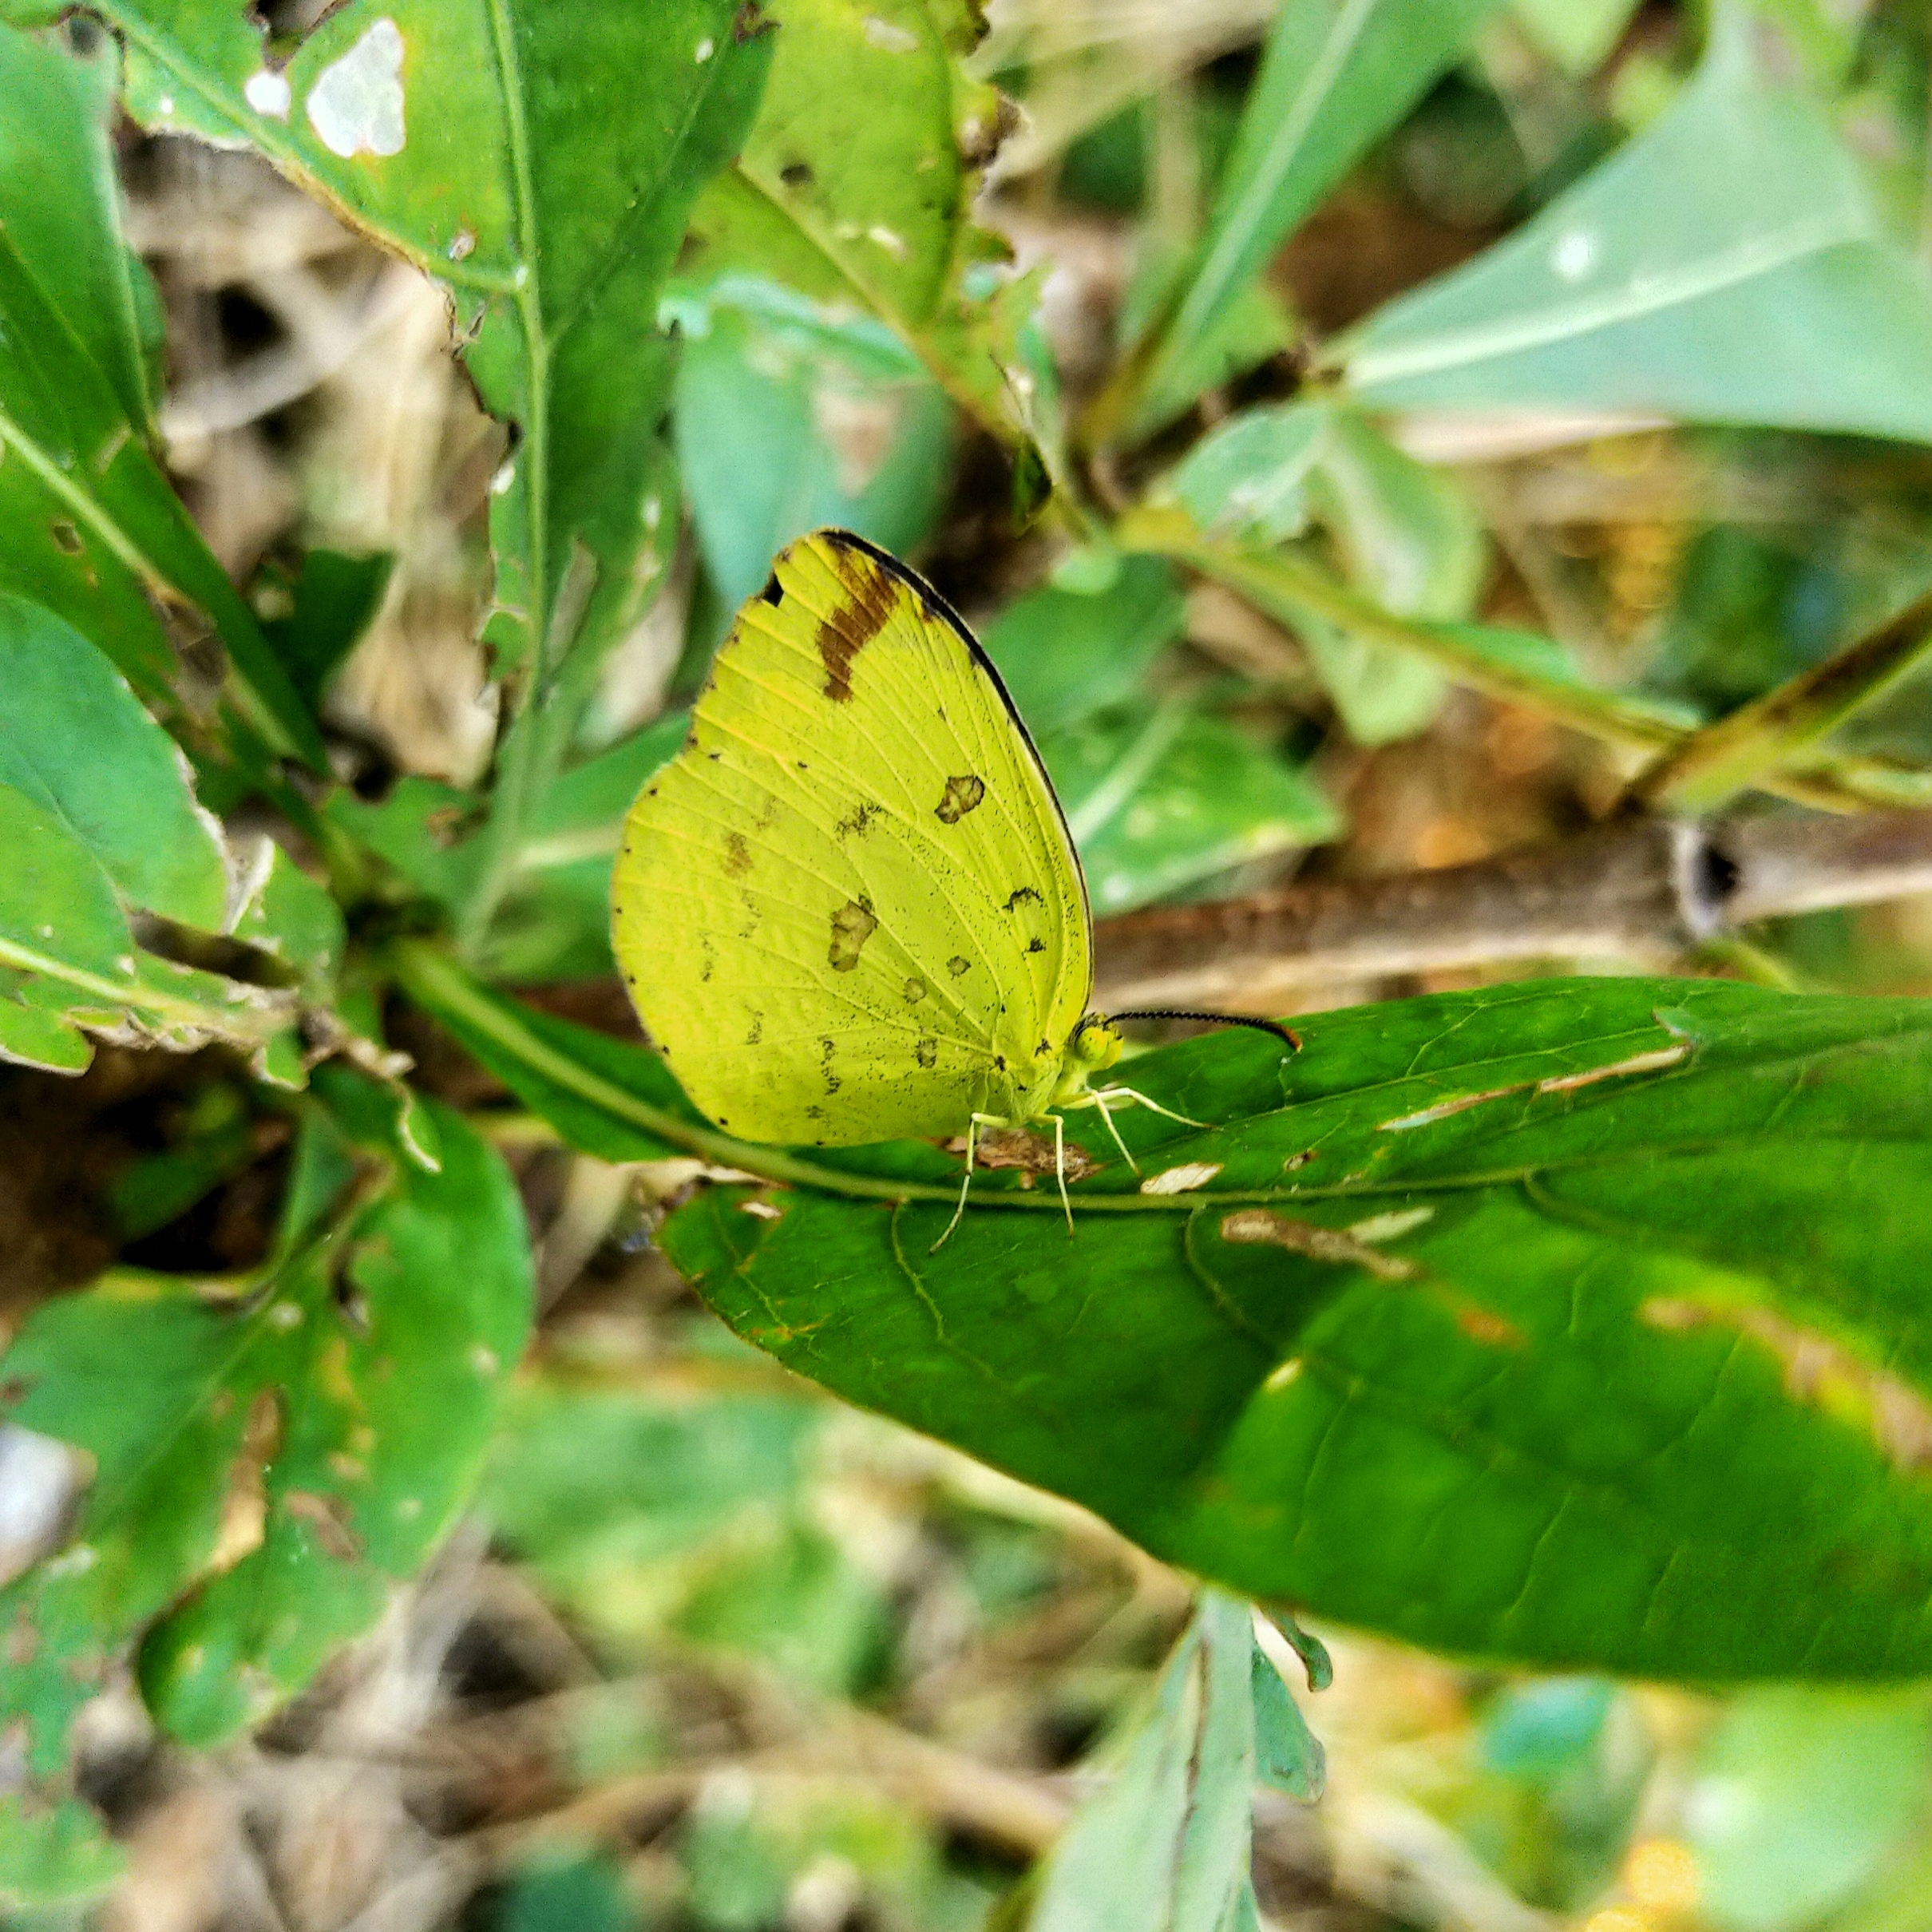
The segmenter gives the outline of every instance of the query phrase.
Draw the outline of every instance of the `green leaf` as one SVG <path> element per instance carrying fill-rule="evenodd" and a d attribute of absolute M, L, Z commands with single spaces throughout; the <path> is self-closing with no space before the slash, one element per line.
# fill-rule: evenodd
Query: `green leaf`
<path fill-rule="evenodd" d="M 1000 258 L 1004 247 L 970 219 L 978 172 L 968 156 L 988 151 L 1000 114 L 993 90 L 966 81 L 959 59 L 978 38 L 977 7 L 935 0 L 774 0 L 778 47 L 762 109 L 738 159 L 704 195 L 692 220 L 698 244 L 683 271 L 707 279 L 735 271 L 773 277 L 818 301 L 881 319 L 913 350 L 960 407 L 1010 447 L 1023 448 L 1029 436 L 1023 411 L 1005 372 L 1018 354 L 1014 335 L 1023 316 L 968 288 L 968 269 Z"/>
<path fill-rule="evenodd" d="M 1124 1759 L 1103 1795 L 1087 1804 L 1053 1850 L 1029 1924 L 1029 1932 L 1164 1932 L 1171 1902 L 1174 1872 L 1188 1810 L 1190 1768 L 1199 1727 L 1198 1630 L 1192 1625 L 1159 1679 L 1153 1709 L 1132 1739 Z"/>
<path fill-rule="evenodd" d="M 30 760 L 10 732 L 0 740 L 0 769 L 36 787 L 32 794 L 0 778 L 0 1056 L 61 1073 L 80 1072 L 92 1058 L 85 1031 L 187 1051 L 220 1039 L 257 1057 L 258 1070 L 286 1083 L 300 1084 L 301 1057 L 287 1034 L 296 1017 L 295 996 L 184 967 L 137 950 L 108 872 L 59 809 L 73 797 L 77 815 L 88 818 L 94 803 L 83 794 L 89 767 L 52 759 L 49 746 L 35 744 Z M 173 747 L 101 663 L 51 699 L 140 766 L 149 757 L 182 799 L 188 795 Z M 15 665 L 28 705 L 42 692 L 41 667 L 22 660 Z M 114 796 L 120 775 L 111 772 L 101 782 L 105 794 Z M 30 634 L 43 642 L 57 635 L 42 624 Z M 157 826 L 168 829 L 165 803 L 156 812 Z M 91 838 L 105 821 L 93 818 L 85 828 Z"/>
<path fill-rule="evenodd" d="M 1027 726 L 1039 736 L 1055 733 L 1132 695 L 1158 655 L 1182 635 L 1186 616 L 1184 600 L 1172 568 L 1157 557 L 1117 557 L 1106 587 L 1090 595 L 1051 586 L 1030 592 L 1008 605 L 987 630 L 984 644 Z"/>
<path fill-rule="evenodd" d="M 24 140 L 0 144 L 0 524 L 10 534 L 0 552 L 0 588 L 45 604 L 101 643 L 145 699 L 178 711 L 173 646 L 158 610 L 206 618 L 227 651 L 234 674 L 224 688 L 249 732 L 322 765 L 321 742 L 248 611 L 204 544 L 147 445 L 148 404 L 135 367 L 126 252 L 108 224 L 102 131 L 86 125 L 103 105 L 101 68 L 77 68 L 70 84 L 47 65 L 49 50 L 0 25 L 0 85 L 21 85 L 39 113 Z"/>
<path fill-rule="evenodd" d="M 137 294 L 145 271 L 121 240 L 119 190 L 110 137 L 116 113 L 119 63 L 113 42 L 98 38 L 88 55 L 64 51 L 54 38 L 0 29 L 0 96 L 9 105 L 0 129 L 0 216 L 20 256 L 57 310 L 70 323 L 89 357 L 111 385 L 136 435 L 151 444 L 156 434 L 141 314 L 145 297 Z"/>
<path fill-rule="evenodd" d="M 1488 545 L 1475 508 L 1451 479 L 1406 456 L 1356 411 L 1334 408 L 1308 486 L 1313 513 L 1330 534 L 1348 580 L 1392 612 L 1441 620 L 1465 620 L 1474 613 L 1486 573 Z M 1448 681 L 1439 667 L 1304 614 L 1297 629 L 1355 742 L 1373 746 L 1425 728 L 1439 708 Z"/>
<path fill-rule="evenodd" d="M 1871 1879 L 1907 1839 L 1926 1802 L 1927 1754 L 1932 1736 L 1922 1696 L 1876 1697 L 1786 1689 L 1757 1693 L 1734 1704 L 1704 1745 L 1685 1805 L 1686 1835 L 1699 1860 L 1701 1910 L 1716 1925 L 1743 1932 L 1776 1932 L 1819 1922 Z"/>
<path fill-rule="evenodd" d="M 494 923 L 478 966 L 493 978 L 527 983 L 603 976 L 616 971 L 610 944 L 610 877 L 627 813 L 645 780 L 677 751 L 687 733 L 687 714 L 678 711 L 657 720 L 560 776 L 546 790 L 531 819 L 516 880 Z"/>
<path fill-rule="evenodd" d="M 0 592 L 0 779 L 35 801 L 93 855 L 129 903 L 204 931 L 220 931 L 225 921 L 228 880 L 219 828 L 196 802 L 185 760 L 104 656 L 70 625 L 44 608 Z"/>
<path fill-rule="evenodd" d="M 1187 406 L 1201 390 L 1175 378 L 1176 369 L 1259 275 L 1269 257 L 1375 141 L 1393 127 L 1459 54 L 1495 0 L 1446 0 L 1419 10 L 1398 0 L 1287 0 L 1275 23 L 1206 229 L 1144 358 L 1134 427 L 1143 434 Z"/>
<path fill-rule="evenodd" d="M 110 1884 L 125 1869 L 125 1856 L 106 1836 L 97 1813 L 85 1802 L 72 1797 L 50 1802 L 29 1791 L 0 1796 L 0 1899 L 29 1906 L 83 1898 Z"/>
<path fill-rule="evenodd" d="M 323 807 L 326 818 L 378 855 L 417 891 L 449 910 L 461 907 L 473 893 L 486 854 L 474 833 L 485 806 L 480 798 L 440 781 L 410 774 L 399 780 L 385 799 L 366 801 L 343 789 L 331 793 Z"/>
<path fill-rule="evenodd" d="M 117 994 L 131 989 L 134 969 L 132 939 L 107 876 L 97 859 L 49 803 L 0 781 L 0 849 L 7 857 L 0 868 L 0 962 L 18 971 L 64 972 L 94 989 Z"/>
<path fill-rule="evenodd" d="M 675 442 L 704 563 L 723 609 L 734 612 L 766 582 L 774 553 L 794 539 L 824 525 L 847 528 L 897 553 L 912 551 L 931 532 L 952 470 L 952 412 L 944 394 L 902 350 L 881 374 L 874 371 L 897 344 L 877 323 L 811 327 L 714 300 L 702 316 L 705 331 L 687 340 L 678 378 Z"/>
<path fill-rule="evenodd" d="M 1617 46 L 1636 10 L 1637 0 L 1511 0 L 1510 11 L 1530 41 L 1566 74 L 1580 78 L 1594 72 Z"/>
<path fill-rule="evenodd" d="M 711 1192 L 666 1225 L 665 1249 L 738 1331 L 827 1387 L 1095 1509 L 1160 1555 L 1237 1589 L 1435 1648 L 1536 1664 L 1681 1677 L 1880 1678 L 1924 1672 L 1931 1659 L 1932 1511 L 1912 1474 L 1932 1368 L 1914 1285 L 1932 1259 L 1932 1227 L 1918 1211 L 1932 1162 L 1932 1037 L 1918 1002 L 1802 999 L 1716 984 L 1611 980 L 1505 987 L 1309 1017 L 1293 1059 L 1261 1037 L 1221 1035 L 1134 1060 L 1131 1083 L 1208 1130 L 1130 1107 L 1114 1118 L 1140 1161 L 1136 1176 L 1076 1112 L 1072 1137 L 1099 1170 L 1072 1188 L 1076 1237 L 1032 1174 L 978 1176 L 961 1225 L 934 1253 L 958 1193 L 956 1161 L 910 1145 L 811 1162 L 741 1145 L 732 1162 L 787 1186 Z"/>
<path fill-rule="evenodd" d="M 1268 545 L 1301 534 L 1308 521 L 1308 484 L 1329 430 L 1332 413 L 1323 405 L 1303 403 L 1245 410 L 1217 426 L 1196 444 L 1166 481 L 1160 495 L 1178 502 L 1205 536 Z"/>
<path fill-rule="evenodd" d="M 445 956 L 418 942 L 399 944 L 391 953 L 400 984 L 481 1063 L 573 1145 L 613 1162 L 659 1158 L 710 1140 L 722 1146 L 730 1145 L 726 1137 L 708 1132 L 656 1053 L 548 1015 L 485 988 Z"/>
<path fill-rule="evenodd" d="M 1044 738 L 1040 746 L 1080 853 L 1095 912 L 1104 917 L 1148 903 L 1244 864 L 1326 841 L 1340 830 L 1340 815 L 1308 774 L 1236 726 L 1171 699 L 1122 706 Z"/>
<path fill-rule="evenodd" d="M 343 913 L 327 889 L 309 877 L 280 845 L 263 837 L 244 869 L 241 882 L 243 903 L 232 928 L 232 937 L 272 954 L 295 972 L 307 1001 L 323 1004 L 331 996 L 347 944 Z"/>
<path fill-rule="evenodd" d="M 1325 1783 L 1325 1754 L 1320 1743 L 1311 1732 L 1289 1689 L 1272 1661 L 1257 1645 L 1253 1652 L 1251 1668 L 1257 1774 L 1262 1783 L 1306 1804 L 1318 1802 Z"/>
<path fill-rule="evenodd" d="M 1250 1874 L 1251 1794 L 1255 1765 L 1255 1710 L 1250 1691 L 1251 1632 L 1247 1605 L 1209 1590 L 1159 1681 L 1152 1708 L 1130 1739 L 1118 1772 L 1103 1794 L 1084 1806 L 1050 1855 L 1029 1922 L 1030 1932 L 1215 1932 L 1254 1922 Z"/>
<path fill-rule="evenodd" d="M 358 556 L 317 548 L 304 553 L 293 574 L 276 567 L 264 568 L 251 589 L 265 636 L 302 699 L 313 711 L 319 708 L 325 687 L 377 615 L 385 596 L 395 559 L 390 553 Z"/>
<path fill-rule="evenodd" d="M 1643 412 L 1692 421 L 1772 425 L 1932 441 L 1932 275 L 1887 239 L 1856 164 L 1811 101 L 1755 73 L 1748 17 L 1720 14 L 1703 69 L 1670 113 L 1508 238 L 1463 268 L 1389 303 L 1341 350 L 1349 391 L 1369 406 L 1392 409 L 1534 407 Z"/>
<path fill-rule="evenodd" d="M 1482 586 L 1487 552 L 1481 523 L 1473 507 L 1451 481 L 1400 452 L 1358 413 L 1320 402 L 1245 411 L 1202 439 L 1161 487 L 1154 501 L 1177 505 L 1210 541 L 1264 548 L 1300 533 L 1311 520 L 1326 529 L 1347 578 L 1385 609 L 1399 614 L 1452 620 L 1470 616 Z M 1415 732 L 1433 717 L 1447 687 L 1443 674 L 1424 659 L 1352 634 L 1348 628 L 1303 611 L 1293 627 L 1356 742 L 1374 746 Z"/>
<path fill-rule="evenodd" d="M 0 1669 L 0 1700 L 18 1722 L 26 1779 L 11 1807 L 57 1803 L 65 1794 L 68 1724 L 150 1621 L 139 1660 L 143 1692 L 163 1726 L 184 1741 L 207 1744 L 257 1719 L 307 1681 L 331 1645 L 364 1628 L 382 1606 L 386 1580 L 410 1574 L 463 1506 L 481 1459 L 503 1378 L 521 1350 L 529 1318 L 531 1277 L 521 1203 L 501 1162 L 452 1113 L 440 1116 L 444 1166 L 437 1176 L 388 1158 L 389 1096 L 358 1076 L 333 1068 L 317 1078 L 328 1103 L 306 1112 L 279 1250 L 260 1280 L 223 1295 L 200 1283 L 123 1272 L 38 1309 L 4 1360 L 10 1419 L 73 1445 L 93 1459 L 93 1474 L 72 1541 L 0 1594 L 0 1618 L 14 1634 Z"/>

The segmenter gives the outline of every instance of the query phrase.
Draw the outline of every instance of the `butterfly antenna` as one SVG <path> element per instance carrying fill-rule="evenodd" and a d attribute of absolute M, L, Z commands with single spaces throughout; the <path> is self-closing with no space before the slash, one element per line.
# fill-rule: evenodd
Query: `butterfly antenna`
<path fill-rule="evenodd" d="M 1122 1012 L 1107 1015 L 1109 1025 L 1120 1020 L 1178 1020 L 1241 1027 L 1266 1032 L 1285 1043 L 1293 1051 L 1300 1051 L 1302 1043 L 1297 1034 L 1285 1025 L 1259 1018 L 1195 1011 L 1160 1009 Z"/>

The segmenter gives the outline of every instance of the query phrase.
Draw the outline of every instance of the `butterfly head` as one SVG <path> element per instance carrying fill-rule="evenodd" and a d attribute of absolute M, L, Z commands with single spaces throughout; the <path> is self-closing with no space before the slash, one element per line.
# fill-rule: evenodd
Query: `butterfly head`
<path fill-rule="evenodd" d="M 1114 1066 L 1120 1057 L 1124 1045 L 1122 1036 L 1107 1018 L 1099 1014 L 1089 1014 L 1076 1025 L 1068 1039 L 1063 1061 L 1068 1071 L 1079 1075 L 1083 1080 Z"/>

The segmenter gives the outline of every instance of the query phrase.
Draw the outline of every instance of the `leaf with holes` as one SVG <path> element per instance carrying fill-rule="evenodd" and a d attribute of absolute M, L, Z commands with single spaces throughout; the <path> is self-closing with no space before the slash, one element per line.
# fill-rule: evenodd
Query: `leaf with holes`
<path fill-rule="evenodd" d="M 393 1102 L 385 1091 L 339 1069 L 318 1078 L 326 1102 L 306 1111 L 278 1248 L 258 1278 L 216 1292 L 201 1283 L 125 1272 L 39 1308 L 0 1365 L 10 1420 L 72 1445 L 93 1469 L 77 1525 L 65 1548 L 0 1593 L 0 1704 L 14 1716 L 25 1778 L 0 1801 L 0 1888 L 30 1889 L 33 1842 L 49 1809 L 67 1801 L 68 1727 L 137 1639 L 141 1691 L 162 1728 L 187 1743 L 210 1744 L 263 1715 L 307 1681 L 331 1645 L 363 1629 L 381 1609 L 387 1581 L 410 1574 L 449 1526 L 478 1471 L 505 1376 L 521 1350 L 532 1289 L 521 1206 L 502 1162 L 453 1114 L 439 1116 L 442 1170 L 433 1175 L 393 1158 Z"/>
<path fill-rule="evenodd" d="M 497 608 L 489 633 L 504 663 L 556 667 L 574 642 L 592 656 L 624 629 L 652 588 L 676 517 L 659 426 L 668 406 L 671 350 L 655 328 L 658 296 L 697 192 L 742 139 L 762 85 L 770 40 L 739 0 L 666 0 L 645 11 L 615 0 L 560 9 L 517 0 L 349 0 L 295 46 L 265 42 L 255 11 L 239 0 L 109 0 L 98 10 L 125 41 L 128 105 L 144 125 L 258 148 L 279 168 L 451 289 L 466 359 L 488 407 L 517 426 L 520 444 L 492 502 Z"/>
<path fill-rule="evenodd" d="M 654 1141 L 767 1179 L 699 1196 L 665 1225 L 664 1249 L 737 1331 L 825 1387 L 1092 1508 L 1162 1557 L 1234 1588 L 1435 1648 L 1539 1665 L 1689 1679 L 1903 1677 L 1932 1669 L 1932 1510 L 1919 1471 L 1932 1453 L 1932 1346 L 1917 1286 L 1932 1261 L 1932 1028 L 1922 1002 L 1789 996 L 1720 983 L 1633 980 L 1536 982 L 1310 1016 L 1294 1056 L 1265 1035 L 1226 1031 L 1126 1063 L 1121 1079 L 1201 1129 L 1129 1107 L 1114 1115 L 1138 1171 L 1078 1112 L 1067 1122 L 1090 1169 L 1071 1188 L 1073 1237 L 1039 1159 L 976 1178 L 960 1227 L 935 1250 L 960 1193 L 957 1158 L 920 1142 L 806 1156 L 749 1145 L 680 1119 L 655 1055 L 601 1039 L 594 1063 L 454 974 L 405 964 L 404 982 L 433 1011 L 460 1007 L 523 1099 L 594 1151 Z"/>

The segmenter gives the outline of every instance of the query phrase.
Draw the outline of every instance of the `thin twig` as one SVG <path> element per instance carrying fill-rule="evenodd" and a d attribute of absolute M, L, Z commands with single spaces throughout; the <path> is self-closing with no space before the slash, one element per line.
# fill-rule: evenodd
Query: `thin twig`
<path fill-rule="evenodd" d="M 1352 980 L 1526 960 L 1606 958 L 1664 964 L 1689 946 L 1764 918 L 1932 891 L 1932 812 L 1867 814 L 1849 817 L 1789 812 L 1738 817 L 1705 825 L 1631 817 L 1610 821 L 1571 841 L 1518 850 L 1464 865 L 1377 878 L 1302 882 L 1234 900 L 1136 913 L 1102 923 L 1097 934 L 1102 1007 L 1150 1001 L 1208 1002 L 1258 1008 L 1285 990 L 1323 980 Z"/>

